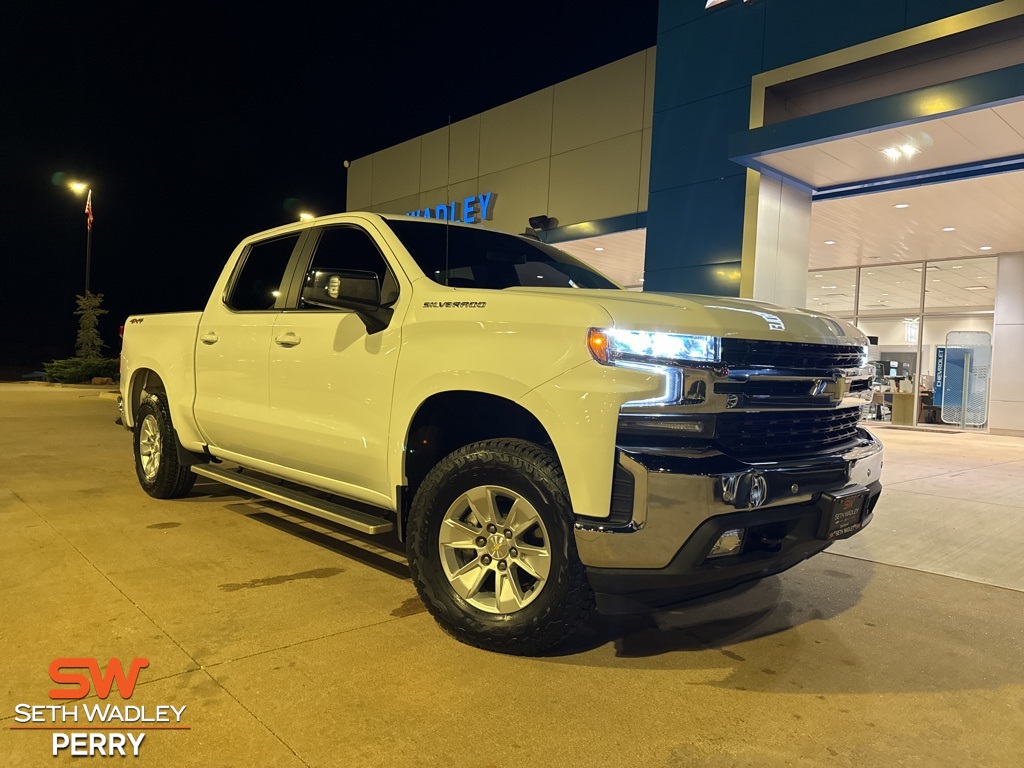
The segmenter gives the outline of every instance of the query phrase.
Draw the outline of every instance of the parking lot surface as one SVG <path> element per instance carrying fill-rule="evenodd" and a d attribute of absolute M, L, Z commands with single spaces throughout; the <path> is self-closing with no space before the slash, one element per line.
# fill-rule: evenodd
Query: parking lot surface
<path fill-rule="evenodd" d="M 175 728 L 147 726 L 137 764 L 159 766 L 742 766 L 1020 766 L 1024 761 L 1024 576 L 1021 552 L 1024 505 L 1014 490 L 1024 478 L 1024 439 L 886 430 L 885 491 L 871 526 L 858 536 L 787 572 L 735 594 L 648 617 L 596 618 L 577 639 L 542 658 L 517 658 L 478 651 L 446 637 L 420 605 L 396 540 L 363 538 L 225 487 L 200 481 L 188 499 L 161 502 L 143 494 L 134 477 L 130 434 L 114 424 L 116 405 L 93 389 L 0 383 L 0 653 L 0 755 L 4 766 L 55 765 L 74 760 L 67 749 L 52 757 L 53 730 L 20 728 L 18 705 L 103 705 L 94 690 L 81 701 L 51 701 L 50 663 L 59 658 L 148 659 L 129 703 L 153 713 L 158 706 L 186 707 Z"/>

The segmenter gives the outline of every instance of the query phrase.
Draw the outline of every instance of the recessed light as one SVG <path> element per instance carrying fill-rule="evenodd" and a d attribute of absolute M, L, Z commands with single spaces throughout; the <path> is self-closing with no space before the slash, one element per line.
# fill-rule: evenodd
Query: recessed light
<path fill-rule="evenodd" d="M 963 267 L 963 265 L 954 265 L 949 268 L 953 269 L 962 269 Z"/>
<path fill-rule="evenodd" d="M 820 286 L 824 289 L 834 289 L 838 286 L 834 285 L 822 285 L 824 286 Z"/>
<path fill-rule="evenodd" d="M 887 296 L 890 294 L 886 293 L 882 293 L 881 296 Z"/>
<path fill-rule="evenodd" d="M 815 274 L 814 277 L 819 278 L 823 277 L 823 274 Z"/>
<path fill-rule="evenodd" d="M 602 247 L 595 247 L 594 250 L 600 252 L 606 250 Z"/>
<path fill-rule="evenodd" d="M 827 240 L 823 242 L 825 243 L 823 244 L 830 245 L 835 245 L 837 241 L 833 240 Z"/>
<path fill-rule="evenodd" d="M 951 232 L 956 230 L 956 228 L 954 227 L 946 227 L 942 228 L 943 233 L 944 232 Z"/>
<path fill-rule="evenodd" d="M 868 275 L 874 275 L 874 272 L 869 272 L 871 271 L 865 273 Z"/>
<path fill-rule="evenodd" d="M 992 246 L 981 246 L 980 245 L 979 250 L 986 251 L 992 250 Z"/>
<path fill-rule="evenodd" d="M 909 204 L 903 203 L 899 203 L 901 204 L 896 204 L 892 206 L 893 208 L 900 209 L 904 209 L 909 207 Z"/>
<path fill-rule="evenodd" d="M 933 278 L 933 282 L 941 282 L 942 280 L 937 278 Z"/>
<path fill-rule="evenodd" d="M 981 285 L 979 286 L 967 286 L 963 288 L 966 290 L 984 290 L 988 289 L 988 286 Z"/>
<path fill-rule="evenodd" d="M 898 160 L 901 156 L 899 149 L 895 147 L 889 147 L 881 150 L 882 153 L 886 155 L 889 159 L 894 160 Z"/>
<path fill-rule="evenodd" d="M 818 301 L 819 299 L 819 297 L 811 297 L 811 300 L 814 301 Z"/>
<path fill-rule="evenodd" d="M 899 150 L 904 156 L 908 158 L 914 155 L 919 153 L 920 151 L 917 147 L 911 144 L 903 144 L 899 146 Z"/>

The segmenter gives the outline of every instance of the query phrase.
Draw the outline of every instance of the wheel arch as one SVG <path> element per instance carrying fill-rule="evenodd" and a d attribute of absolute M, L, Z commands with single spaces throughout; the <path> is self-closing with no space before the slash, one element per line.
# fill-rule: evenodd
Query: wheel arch
<path fill-rule="evenodd" d="M 433 394 L 421 403 L 413 415 L 405 434 L 402 473 L 406 483 L 399 508 L 399 535 L 404 538 L 404 530 L 412 498 L 428 472 L 443 458 L 459 448 L 472 443 L 499 438 L 518 438 L 543 446 L 555 453 L 553 441 L 540 420 L 526 408 L 510 399 L 498 395 L 472 390 L 449 390 Z"/>
<path fill-rule="evenodd" d="M 128 396 L 125 400 L 125 409 L 131 420 L 128 426 L 135 426 L 138 410 L 143 398 L 143 393 L 154 393 L 159 392 L 167 395 L 166 387 L 161 377 L 155 370 L 148 368 L 140 368 L 133 372 L 129 383 Z"/>

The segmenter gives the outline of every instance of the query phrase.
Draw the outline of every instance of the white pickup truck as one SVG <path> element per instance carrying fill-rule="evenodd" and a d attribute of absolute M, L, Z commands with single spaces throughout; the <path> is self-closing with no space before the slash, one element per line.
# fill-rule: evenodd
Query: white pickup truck
<path fill-rule="evenodd" d="M 137 479 L 157 499 L 184 496 L 199 474 L 370 534 L 394 531 L 405 544 L 418 593 L 441 626 L 463 641 L 498 652 L 537 653 L 568 636 L 595 606 L 608 613 L 656 609 L 783 571 L 868 525 L 880 492 L 882 446 L 858 424 L 858 401 L 846 396 L 870 385 L 866 338 L 851 324 L 821 314 L 731 298 L 625 291 L 575 258 L 536 240 L 467 226 L 365 213 L 349 213 L 281 227 L 246 238 L 231 255 L 203 312 L 129 317 L 123 339 L 121 393 L 123 424 L 133 432 Z"/>

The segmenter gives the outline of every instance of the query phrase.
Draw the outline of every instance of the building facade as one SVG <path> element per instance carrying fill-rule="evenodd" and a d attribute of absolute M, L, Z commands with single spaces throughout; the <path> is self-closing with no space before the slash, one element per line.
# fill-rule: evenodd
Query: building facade
<path fill-rule="evenodd" d="M 514 232 L 531 231 L 586 259 L 629 288 L 746 296 L 850 317 L 875 338 L 880 382 L 894 390 L 913 382 L 914 407 L 898 420 L 1024 434 L 1024 354 L 1024 231 L 1016 222 L 1024 205 L 1024 0 L 721 0 L 662 0 L 655 47 L 353 162 L 348 176 L 348 207 L 460 220 Z"/>

